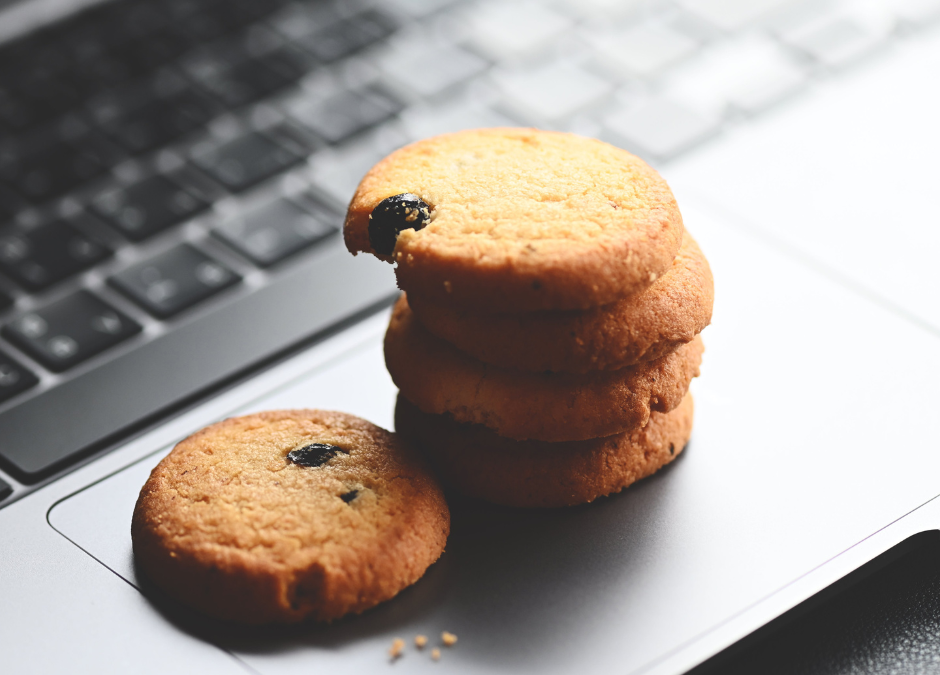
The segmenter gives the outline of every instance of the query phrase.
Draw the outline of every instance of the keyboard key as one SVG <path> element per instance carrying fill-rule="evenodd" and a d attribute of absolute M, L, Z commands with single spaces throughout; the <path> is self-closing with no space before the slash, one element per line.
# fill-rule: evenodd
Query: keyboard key
<path fill-rule="evenodd" d="M 218 147 L 197 151 L 192 158 L 194 164 L 231 191 L 241 191 L 285 169 L 301 160 L 301 156 L 256 132 L 251 132 L 239 138 L 229 141 Z"/>
<path fill-rule="evenodd" d="M 5 311 L 12 306 L 13 306 L 14 302 L 12 298 L 8 295 L 2 291 L 0 291 L 0 312 Z"/>
<path fill-rule="evenodd" d="M 16 193 L 0 184 L 0 223 L 10 220 L 25 206 L 25 203 Z"/>
<path fill-rule="evenodd" d="M 197 83 L 211 95 L 227 107 L 234 108 L 253 102 L 285 86 L 292 80 L 279 72 L 271 69 L 260 60 L 249 60 L 227 67 L 205 72 L 195 78 Z"/>
<path fill-rule="evenodd" d="M 402 113 L 402 123 L 411 139 L 420 139 L 461 130 L 491 127 L 513 126 L 514 122 L 494 111 L 477 101 L 469 101 L 457 99 L 438 105 L 416 105 L 410 107 Z"/>
<path fill-rule="evenodd" d="M 502 92 L 506 105 L 520 115 L 534 122 L 549 122 L 564 119 L 585 108 L 600 101 L 611 91 L 612 87 L 608 82 L 575 65 L 565 62 L 555 62 L 532 69 L 517 71 L 500 70 L 493 74 L 493 79 Z"/>
<path fill-rule="evenodd" d="M 66 220 L 55 220 L 28 230 L 10 226 L 0 229 L 0 269 L 16 281 L 31 290 L 42 290 L 64 279 L 87 269 L 110 255 L 111 251 L 86 235 Z"/>
<path fill-rule="evenodd" d="M 571 23 L 569 18 L 543 4 L 534 2 L 501 0 L 497 2 L 493 1 L 469 8 L 468 15 L 471 42 L 480 50 L 496 59 L 509 59 L 530 55 L 548 47 L 569 30 Z"/>
<path fill-rule="evenodd" d="M 361 89 L 342 91 L 328 96 L 304 99 L 297 101 L 290 106 L 290 113 L 298 122 L 309 129 L 329 143 L 337 143 L 380 123 L 398 113 L 402 108 L 402 104 L 377 87 L 366 87 Z"/>
<path fill-rule="evenodd" d="M 926 24 L 934 20 L 940 19 L 940 0 L 902 0 L 896 7 L 896 11 L 899 19 L 907 23 L 914 25 Z"/>
<path fill-rule="evenodd" d="M 94 211 L 132 240 L 139 241 L 191 217 L 207 207 L 207 203 L 162 176 L 154 175 L 130 186 L 111 189 L 99 195 L 93 202 Z"/>
<path fill-rule="evenodd" d="M 240 278 L 236 273 L 187 244 L 183 244 L 123 271 L 110 278 L 109 283 L 158 318 L 166 318 L 178 313 L 238 282 Z"/>
<path fill-rule="evenodd" d="M 338 231 L 342 225 L 342 219 L 336 213 L 310 203 L 309 209 L 304 209 L 293 202 L 282 198 L 242 216 L 228 221 L 217 227 L 214 233 L 231 246 L 260 266 L 265 267 L 272 265 L 304 249 Z"/>
<path fill-rule="evenodd" d="M 80 147 L 48 134 L 30 139 L 4 143 L 0 148 L 0 177 L 30 201 L 41 202 L 53 198 L 102 173 L 107 167 L 106 158 L 96 152 L 94 146 Z M 82 139 L 76 139 L 80 144 Z"/>
<path fill-rule="evenodd" d="M 204 94 L 189 90 L 175 96 L 155 100 L 149 105 L 144 106 L 132 113 L 118 117 L 102 124 L 102 129 L 120 145 L 131 153 L 140 153 L 149 151 L 166 144 L 204 125 L 216 114 L 218 107 Z"/>
<path fill-rule="evenodd" d="M 4 353 L 0 351 L 0 403 L 1 403 L 36 385 L 39 381 L 36 376 Z"/>
<path fill-rule="evenodd" d="M 660 89 L 667 97 L 707 116 L 721 116 L 730 105 L 746 113 L 757 112 L 798 89 L 806 80 L 806 74 L 793 58 L 774 41 L 766 37 L 753 34 L 719 43 L 704 50 L 694 59 L 670 73 Z"/>
<path fill-rule="evenodd" d="M 2 331 L 6 338 L 52 371 L 61 372 L 140 332 L 140 326 L 87 291 L 83 290 L 35 311 L 24 315 L 4 327 Z"/>
<path fill-rule="evenodd" d="M 345 209 L 363 175 L 377 162 L 392 151 L 404 145 L 409 140 L 397 127 L 390 125 L 365 134 L 339 146 L 328 148 L 314 155 L 311 159 L 311 179 L 318 189 L 332 200 L 338 208 Z"/>
<path fill-rule="evenodd" d="M 795 0 L 679 0 L 679 4 L 689 12 L 697 15 L 721 30 L 733 32 L 775 11 L 783 9 L 787 4 L 794 4 Z"/>
<path fill-rule="evenodd" d="M 394 20 L 386 14 L 376 10 L 369 10 L 355 16 L 334 23 L 297 40 L 296 44 L 316 56 L 318 60 L 324 63 L 330 63 L 362 49 L 376 44 L 393 32 L 396 27 Z"/>
<path fill-rule="evenodd" d="M 616 141 L 629 147 L 648 157 L 663 160 L 671 158 L 718 131 L 719 120 L 702 116 L 675 102 L 662 98 L 652 98 L 637 105 L 609 115 L 604 119 L 605 126 L 615 137 Z"/>
<path fill-rule="evenodd" d="M 488 65 L 484 59 L 458 47 L 449 45 L 435 45 L 424 42 L 409 42 L 384 53 L 377 57 L 376 62 L 387 78 L 396 84 L 395 91 L 400 91 L 407 95 L 424 97 L 433 96 L 484 71 Z"/>
<path fill-rule="evenodd" d="M 0 478 L 0 501 L 8 497 L 12 492 L 12 487 L 10 486 L 4 481 Z"/>
<path fill-rule="evenodd" d="M 648 21 L 628 29 L 602 34 L 597 40 L 597 57 L 607 66 L 619 72 L 629 75 L 645 77 L 652 75 L 686 58 L 697 49 L 698 43 L 695 39 L 661 22 Z"/>
<path fill-rule="evenodd" d="M 846 65 L 867 54 L 880 45 L 885 36 L 885 32 L 882 27 L 868 25 L 850 15 L 830 14 L 820 20 L 809 24 L 796 31 L 787 34 L 783 37 L 788 44 L 802 51 L 824 66 L 838 68 Z"/>

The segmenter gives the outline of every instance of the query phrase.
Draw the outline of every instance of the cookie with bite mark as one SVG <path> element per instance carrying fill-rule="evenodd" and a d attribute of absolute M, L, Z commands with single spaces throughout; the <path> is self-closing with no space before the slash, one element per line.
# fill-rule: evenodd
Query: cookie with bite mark
<path fill-rule="evenodd" d="M 399 149 L 375 165 L 361 181 L 349 205 L 344 227 L 345 244 L 352 253 L 369 252 L 396 264 L 399 287 L 440 303 L 485 312 L 517 312 L 584 309 L 608 304 L 646 288 L 668 270 L 680 248 L 683 232 L 682 218 L 668 185 L 653 169 L 632 154 L 600 141 L 566 133 L 514 128 L 465 131 L 433 137 Z M 397 219 L 387 217 L 390 212 L 399 212 Z"/>

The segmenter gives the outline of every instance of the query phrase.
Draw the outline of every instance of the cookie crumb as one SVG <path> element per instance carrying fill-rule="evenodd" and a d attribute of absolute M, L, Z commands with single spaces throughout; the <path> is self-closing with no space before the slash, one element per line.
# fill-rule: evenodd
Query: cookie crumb
<path fill-rule="evenodd" d="M 439 648 L 435 648 L 431 650 L 430 654 L 431 658 L 435 661 L 439 661 L 441 653 Z"/>
<path fill-rule="evenodd" d="M 447 631 L 443 631 L 441 635 L 441 639 L 444 645 L 448 647 L 452 646 L 457 643 L 458 639 L 456 635 L 451 633 Z"/>
<path fill-rule="evenodd" d="M 405 646 L 404 640 L 400 638 L 396 638 L 393 642 L 389 650 L 389 655 L 392 660 L 399 658 L 402 654 Z"/>
<path fill-rule="evenodd" d="M 428 641 L 428 637 L 425 635 L 416 635 L 414 639 L 415 646 L 419 649 L 423 649 L 427 645 Z"/>

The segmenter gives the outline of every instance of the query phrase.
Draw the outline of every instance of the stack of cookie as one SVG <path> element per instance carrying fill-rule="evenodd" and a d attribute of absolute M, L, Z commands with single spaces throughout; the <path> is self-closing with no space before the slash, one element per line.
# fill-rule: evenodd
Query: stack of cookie
<path fill-rule="evenodd" d="M 344 233 L 351 252 L 367 251 L 396 264 L 399 286 L 406 292 L 396 304 L 385 340 L 386 365 L 400 391 L 395 426 L 424 450 L 447 484 L 466 494 L 500 504 L 539 507 L 579 504 L 617 491 L 668 463 L 684 448 L 692 429 L 692 403 L 687 387 L 699 368 L 703 347 L 698 334 L 710 321 L 714 286 L 706 259 L 685 230 L 672 193 L 659 175 L 639 159 L 615 147 L 576 135 L 523 129 L 487 129 L 439 136 L 402 148 L 375 166 L 363 179 L 349 207 Z"/>

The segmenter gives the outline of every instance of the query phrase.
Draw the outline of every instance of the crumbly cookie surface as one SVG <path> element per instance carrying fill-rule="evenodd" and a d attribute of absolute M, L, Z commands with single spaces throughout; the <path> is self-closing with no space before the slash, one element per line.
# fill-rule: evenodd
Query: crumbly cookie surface
<path fill-rule="evenodd" d="M 670 269 L 648 288 L 609 305 L 582 311 L 499 314 L 472 312 L 430 300 L 417 293 L 408 293 L 409 305 L 423 326 L 431 332 L 479 360 L 498 366 L 536 372 L 567 372 L 584 373 L 596 370 L 614 370 L 646 361 L 658 359 L 691 340 L 708 325 L 711 319 L 714 294 L 713 279 L 708 263 L 697 244 L 686 231 L 682 246 Z"/>
<path fill-rule="evenodd" d="M 700 336 L 657 360 L 613 371 L 601 371 L 585 374 L 561 373 L 532 373 L 501 368 L 478 361 L 431 334 L 421 326 L 410 309 L 406 297 L 402 296 L 395 305 L 385 339 L 385 359 L 388 370 L 403 395 L 425 412 L 435 414 L 450 413 L 457 421 L 483 424 L 505 437 L 520 440 L 532 439 L 554 442 L 602 437 L 645 426 L 652 411 L 668 412 L 678 405 L 687 391 L 692 378 L 698 375 L 703 347 Z"/>
<path fill-rule="evenodd" d="M 442 552 L 449 532 L 449 512 L 440 488 L 421 457 L 397 436 L 350 414 L 310 410 L 288 410 L 254 414 L 217 423 L 182 441 L 154 470 L 142 490 L 133 515 L 132 532 L 136 562 L 147 577 L 177 600 L 215 617 L 249 624 L 288 623 L 306 619 L 329 620 L 361 611 L 390 598 L 421 577 Z M 311 467 L 289 461 L 288 453 L 310 447 L 317 442 L 334 451 L 314 452 Z"/>
<path fill-rule="evenodd" d="M 426 139 L 400 149 L 377 164 L 364 177 L 350 203 L 343 233 L 350 252 L 372 252 L 368 232 L 369 213 L 384 199 L 400 193 L 415 193 L 431 207 L 431 223 L 422 229 L 401 231 L 392 254 L 400 287 L 443 302 L 484 311 L 527 311 L 551 309 L 583 309 L 609 303 L 648 286 L 669 268 L 679 248 L 684 228 L 674 197 L 664 180 L 638 157 L 603 142 L 566 133 L 506 128 L 465 131 Z"/>
<path fill-rule="evenodd" d="M 652 413 L 648 424 L 639 429 L 603 438 L 561 443 L 548 443 L 537 441 L 515 441 L 500 437 L 484 426 L 456 423 L 451 416 L 424 413 L 400 395 L 396 409 L 396 429 L 419 445 L 434 465 L 445 484 L 464 494 L 502 505 L 521 507 L 557 507 L 581 504 L 618 491 L 638 480 L 650 475 L 673 460 L 685 447 L 691 434 L 693 415 L 692 395 L 688 393 L 678 407 L 668 413 Z"/>

